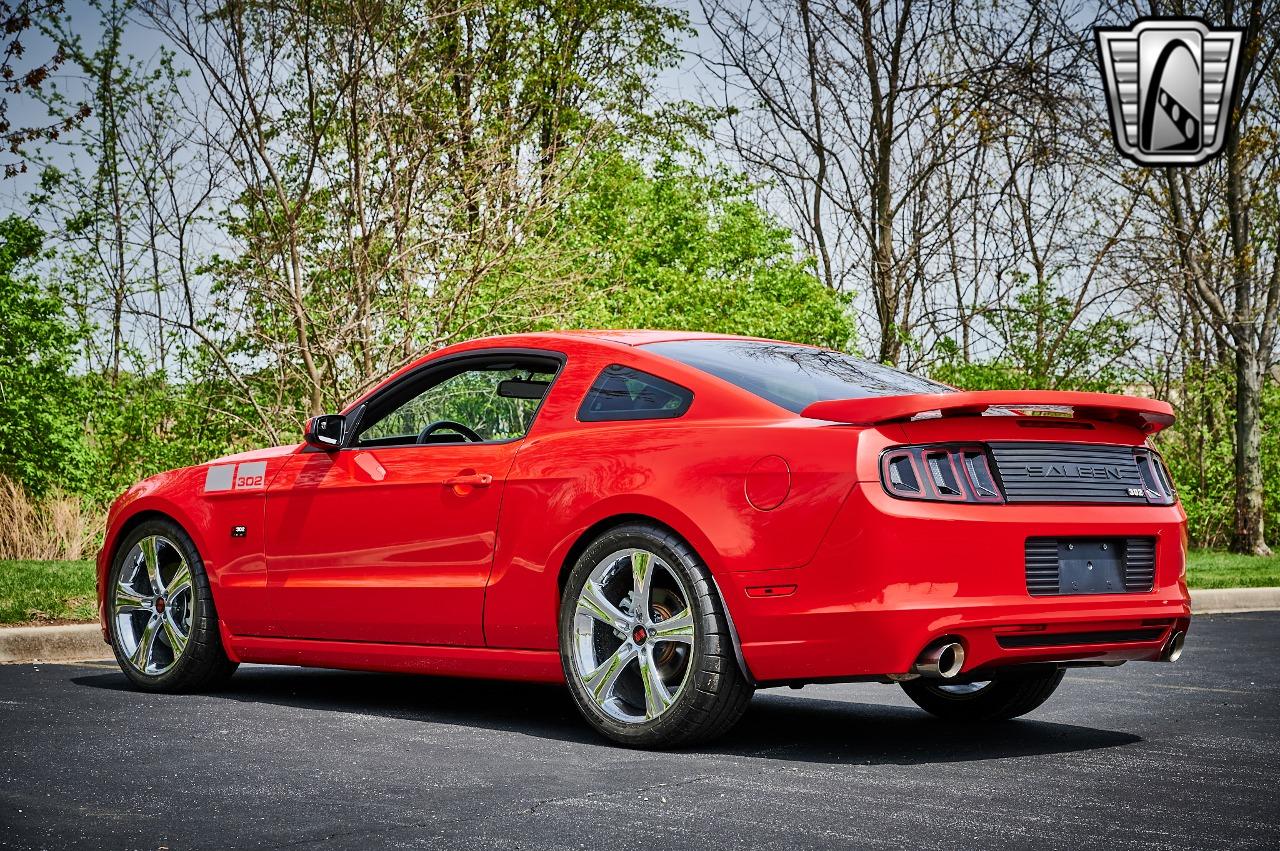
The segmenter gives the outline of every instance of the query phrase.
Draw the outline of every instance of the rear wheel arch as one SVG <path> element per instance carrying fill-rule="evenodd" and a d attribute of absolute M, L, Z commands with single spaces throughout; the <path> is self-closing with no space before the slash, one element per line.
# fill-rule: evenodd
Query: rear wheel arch
<path fill-rule="evenodd" d="M 733 726 L 745 710 L 754 688 L 736 661 L 730 621 L 712 574 L 696 550 L 668 525 L 643 517 L 620 525 L 602 524 L 569 572 L 559 611 L 558 633 L 560 658 L 572 698 L 584 717 L 597 731 L 621 744 L 634 747 L 677 747 L 714 738 Z M 642 607 L 633 607 L 639 593 Z"/>
<path fill-rule="evenodd" d="M 741 640 L 736 627 L 729 602 L 716 576 L 716 571 L 706 556 L 707 547 L 699 547 L 679 530 L 660 519 L 641 513 L 621 513 L 601 519 L 581 532 L 567 551 L 558 568 L 556 591 L 556 623 L 559 624 L 560 608 L 568 576 L 582 554 L 602 535 L 612 529 L 631 524 L 640 524 L 655 527 L 666 532 L 684 544 L 698 556 L 711 575 L 713 587 L 720 599 L 720 603 L 727 619 L 736 661 L 741 673 L 753 687 L 756 683 L 743 657 Z"/>
<path fill-rule="evenodd" d="M 672 524 L 651 514 L 640 512 L 620 512 L 598 520 L 579 533 L 559 563 L 557 578 L 557 600 L 563 592 L 568 576 L 577 560 L 596 538 L 613 528 L 628 524 L 643 524 L 653 526 L 663 530 L 675 537 L 696 553 L 703 563 L 714 576 L 718 572 L 712 560 L 708 558 L 709 550 L 713 556 L 715 551 L 705 539 L 701 544 Z"/>

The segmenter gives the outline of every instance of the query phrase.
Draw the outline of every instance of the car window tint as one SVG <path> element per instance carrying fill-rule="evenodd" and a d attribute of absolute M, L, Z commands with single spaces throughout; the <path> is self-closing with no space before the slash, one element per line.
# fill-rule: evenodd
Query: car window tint
<path fill-rule="evenodd" d="M 951 392 L 953 388 L 900 370 L 835 351 L 780 343 L 736 340 L 694 340 L 648 344 L 644 348 L 718 377 L 797 414 L 812 403 L 825 400 L 910 394 Z"/>
<path fill-rule="evenodd" d="M 620 365 L 611 365 L 603 370 L 587 393 L 579 412 L 579 420 L 584 421 L 635 420 L 679 417 L 687 411 L 693 397 L 692 391 L 654 375 Z"/>
<path fill-rule="evenodd" d="M 518 438 L 526 434 L 541 403 L 541 397 L 532 397 L 540 385 L 548 386 L 555 373 L 531 368 L 481 368 L 458 372 L 426 389 L 362 429 L 357 441 L 358 445 L 398 445 L 415 443 L 423 429 L 431 423 L 442 420 L 451 420 L 470 428 L 487 441 Z M 442 428 L 431 442 L 457 442 L 458 433 Z"/>

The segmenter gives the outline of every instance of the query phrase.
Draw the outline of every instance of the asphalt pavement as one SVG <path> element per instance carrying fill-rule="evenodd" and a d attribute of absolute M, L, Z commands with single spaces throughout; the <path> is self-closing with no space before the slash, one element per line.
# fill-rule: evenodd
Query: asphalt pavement
<path fill-rule="evenodd" d="M 241 668 L 226 691 L 204 696 L 152 696 L 128 690 L 123 676 L 110 664 L 0 666 L 0 848 L 222 849 L 241 848 L 605 848 L 650 849 L 779 848 L 1278 848 L 1280 837 L 1280 612 L 1197 617 L 1182 662 L 1072 671 L 1051 701 L 1025 720 L 976 728 L 952 727 L 925 716 L 893 685 L 837 685 L 759 692 L 741 726 L 711 746 L 676 753 L 632 752 L 602 742 L 579 720 L 564 689 L 556 687 L 255 666 Z"/>

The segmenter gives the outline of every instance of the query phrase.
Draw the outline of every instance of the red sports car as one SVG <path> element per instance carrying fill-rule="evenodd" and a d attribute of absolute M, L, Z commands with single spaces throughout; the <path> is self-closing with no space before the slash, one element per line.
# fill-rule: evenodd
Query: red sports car
<path fill-rule="evenodd" d="M 586 720 L 605 736 L 632 746 L 669 746 L 707 739 L 733 726 L 758 686 L 856 680 L 897 683 L 925 710 L 948 719 L 1001 719 L 1028 713 L 1049 697 L 1069 667 L 1177 659 L 1190 616 L 1184 569 L 1185 521 L 1166 468 L 1145 439 L 1174 420 L 1168 404 L 1125 396 L 1045 391 L 964 392 L 835 351 L 767 340 L 662 331 L 603 331 L 494 337 L 451 346 L 415 362 L 340 413 L 311 419 L 304 443 L 236 455 L 151 477 L 131 488 L 113 505 L 98 568 L 103 631 L 128 679 L 142 689 L 173 692 L 209 688 L 246 662 L 565 682 Z"/>

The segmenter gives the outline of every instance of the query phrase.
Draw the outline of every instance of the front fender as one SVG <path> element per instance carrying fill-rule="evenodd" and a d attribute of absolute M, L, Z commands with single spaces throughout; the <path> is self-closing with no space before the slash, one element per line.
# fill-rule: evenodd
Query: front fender
<path fill-rule="evenodd" d="M 259 632 L 269 626 L 270 614 L 266 605 L 266 571 L 264 532 L 265 488 L 291 454 L 285 450 L 268 450 L 163 473 L 145 480 L 130 488 L 112 507 L 97 565 L 101 625 L 106 635 L 105 601 L 111 562 L 124 534 L 146 517 L 164 517 L 178 524 L 191 539 L 201 557 L 222 628 L 232 633 Z"/>
<path fill-rule="evenodd" d="M 97 593 L 101 627 L 104 639 L 108 641 L 107 624 L 107 603 L 108 575 L 115 552 L 121 539 L 128 530 L 149 516 L 164 517 L 178 524 L 194 542 L 204 561 L 216 602 L 217 572 L 209 566 L 208 549 L 205 532 L 209 525 L 208 505 L 183 498 L 190 486 L 190 481 L 196 474 L 203 475 L 203 471 L 196 468 L 186 468 L 153 476 L 134 485 L 118 498 L 109 511 L 102 547 L 97 554 L 96 563 Z"/>

